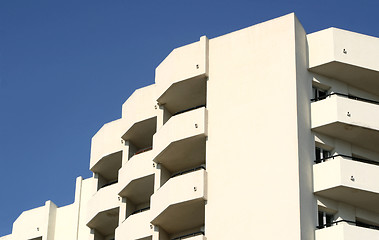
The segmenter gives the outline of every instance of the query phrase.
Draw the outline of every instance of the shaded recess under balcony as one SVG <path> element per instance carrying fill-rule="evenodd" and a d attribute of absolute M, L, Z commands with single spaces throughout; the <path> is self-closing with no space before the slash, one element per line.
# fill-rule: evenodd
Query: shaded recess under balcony
<path fill-rule="evenodd" d="M 126 219 L 131 215 L 140 213 L 146 211 L 150 209 L 150 198 L 154 191 L 154 176 L 153 174 L 132 180 L 127 186 L 120 191 L 119 196 L 126 198 Z"/>
<path fill-rule="evenodd" d="M 155 156 L 153 160 L 154 162 L 159 163 L 172 174 L 205 164 L 207 127 L 207 111 L 205 107 L 201 108 L 177 115 L 171 118 L 154 136 L 154 152 Z"/>
<path fill-rule="evenodd" d="M 207 78 L 203 76 L 197 77 L 174 83 L 156 100 L 160 105 L 164 105 L 165 109 L 172 115 L 178 114 L 183 111 L 201 106 L 206 106 L 206 82 Z"/>
<path fill-rule="evenodd" d="M 118 151 L 120 152 L 113 153 L 108 155 L 104 157 L 94 165 L 91 169 L 91 171 L 97 174 L 98 182 L 98 189 L 102 188 L 103 187 L 117 182 L 118 180 L 118 172 L 121 167 L 122 163 L 122 157 L 123 151 Z"/>
<path fill-rule="evenodd" d="M 205 200 L 191 200 L 193 201 L 184 202 L 180 204 L 173 205 L 169 207 L 157 218 L 152 221 L 153 224 L 159 226 L 163 228 L 165 232 L 171 236 L 180 235 L 184 232 L 188 231 L 188 229 L 198 229 L 199 232 L 205 221 Z"/>
<path fill-rule="evenodd" d="M 166 233 L 172 237 L 176 237 L 193 232 L 201 231 L 205 221 L 205 203 L 207 196 L 206 171 L 202 169 L 196 171 L 172 178 L 155 193 L 152 197 L 152 219 L 151 223 L 158 226 L 163 229 Z"/>
<path fill-rule="evenodd" d="M 312 130 L 332 137 L 340 139 L 371 150 L 378 152 L 377 142 L 379 142 L 379 103 L 372 100 L 356 97 L 338 93 L 334 93 L 327 96 L 322 99 L 311 104 L 312 120 Z"/>
<path fill-rule="evenodd" d="M 360 208 L 379 213 L 379 162 L 341 155 L 327 157 L 326 161 L 313 165 L 314 187 L 314 192 L 316 195 L 324 197 L 349 204 Z"/>
<path fill-rule="evenodd" d="M 111 209 L 101 212 L 89 222 L 88 222 L 87 226 L 95 230 L 95 235 L 98 235 L 98 237 L 103 238 L 110 235 L 114 235 L 115 234 L 115 230 L 118 226 L 119 214 L 119 207 Z"/>
<path fill-rule="evenodd" d="M 156 116 L 148 119 L 135 123 L 123 134 L 122 139 L 128 142 L 129 147 L 128 160 L 135 155 L 152 149 L 153 141 L 153 136 L 156 132 L 157 120 Z"/>

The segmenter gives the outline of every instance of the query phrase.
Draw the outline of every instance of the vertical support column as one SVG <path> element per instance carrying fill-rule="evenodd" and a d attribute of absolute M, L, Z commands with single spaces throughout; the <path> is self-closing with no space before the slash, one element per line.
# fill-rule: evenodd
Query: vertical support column
<path fill-rule="evenodd" d="M 154 231 L 152 236 L 152 240 L 170 240 L 170 239 L 167 233 L 161 228 L 157 226 L 154 226 Z"/>
<path fill-rule="evenodd" d="M 79 230 L 80 212 L 81 199 L 82 187 L 82 183 L 83 179 L 80 175 L 76 180 L 75 196 L 75 200 L 74 203 L 76 216 L 75 219 L 76 223 L 75 221 L 76 228 L 75 226 L 75 239 L 78 240 Z"/>
<path fill-rule="evenodd" d="M 156 167 L 154 177 L 155 178 L 154 185 L 154 192 L 156 192 L 164 183 L 168 181 L 171 176 L 171 174 L 165 167 L 160 164 L 156 164 Z"/>
<path fill-rule="evenodd" d="M 209 70 L 209 39 L 205 36 L 201 36 L 200 38 L 200 42 L 201 52 L 204 53 L 204 62 L 201 64 L 204 64 L 205 71 L 205 75 L 208 76 Z"/>
<path fill-rule="evenodd" d="M 156 105 L 158 106 L 157 109 L 157 127 L 156 131 L 158 132 L 161 127 L 171 118 L 172 114 L 166 109 L 164 105 Z"/>
<path fill-rule="evenodd" d="M 129 150 L 130 146 L 128 145 L 130 145 L 129 141 L 124 141 L 126 140 L 121 139 L 121 144 L 123 144 L 122 151 L 123 152 L 122 155 L 122 166 L 124 166 L 127 162 L 129 158 L 129 152 L 130 152 Z"/>
<path fill-rule="evenodd" d="M 127 208 L 127 199 L 123 197 L 120 202 L 119 215 L 119 224 L 120 226 L 122 222 L 126 219 L 127 215 L 126 216 Z"/>
<path fill-rule="evenodd" d="M 42 230 L 46 232 L 43 233 L 43 240 L 49 240 L 54 238 L 55 228 L 56 216 L 56 212 L 57 206 L 51 201 L 46 201 L 45 205 L 47 213 L 46 216 L 47 219 L 45 220 L 46 222 L 46 229 L 44 229 Z"/>
<path fill-rule="evenodd" d="M 154 173 L 155 171 L 154 176 L 154 193 L 157 192 L 161 185 L 161 176 L 160 165 L 161 164 L 153 163 L 155 166 Z"/>

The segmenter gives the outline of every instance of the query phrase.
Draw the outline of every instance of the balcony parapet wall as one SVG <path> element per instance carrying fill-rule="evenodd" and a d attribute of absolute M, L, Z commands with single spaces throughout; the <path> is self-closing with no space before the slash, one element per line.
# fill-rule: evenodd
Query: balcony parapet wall
<path fill-rule="evenodd" d="M 379 213 L 379 207 L 377 203 L 379 202 L 379 166 L 377 165 L 355 161 L 342 156 L 339 156 L 313 166 L 314 186 L 314 190 L 315 194 L 324 197 L 338 201 L 347 203 L 360 208 L 365 209 Z"/>
<path fill-rule="evenodd" d="M 340 80 L 354 86 L 375 94 L 379 94 L 379 63 L 377 60 L 379 57 L 379 38 L 369 36 L 334 28 L 330 28 L 325 30 L 320 31 L 307 35 L 309 51 L 309 70 L 316 73 Z"/>
<path fill-rule="evenodd" d="M 93 136 L 91 144 L 90 170 L 93 170 L 96 164 L 103 160 L 108 156 L 117 152 L 122 151 L 123 147 L 121 140 L 121 135 L 123 128 L 125 125 L 125 119 L 119 119 L 114 121 L 113 121 L 103 125 L 103 127 Z"/>
<path fill-rule="evenodd" d="M 326 240 L 335 239 L 352 240 L 375 239 L 379 239 L 379 231 L 377 230 L 370 229 L 347 224 L 348 223 L 342 223 L 337 225 L 317 230 L 316 229 L 315 236 L 315 240 Z"/>
<path fill-rule="evenodd" d="M 311 122 L 312 130 L 332 137 L 341 139 L 374 151 L 378 151 L 377 144 L 376 144 L 379 140 L 379 122 L 376 120 L 379 119 L 379 104 L 366 102 L 349 98 L 345 96 L 339 96 L 338 94 L 329 96 L 324 99 L 311 104 Z"/>

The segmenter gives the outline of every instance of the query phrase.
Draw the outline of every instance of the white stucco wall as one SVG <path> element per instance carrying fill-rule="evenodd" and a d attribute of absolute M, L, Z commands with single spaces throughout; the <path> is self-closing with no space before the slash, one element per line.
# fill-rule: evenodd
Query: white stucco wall
<path fill-rule="evenodd" d="M 297 51 L 305 51 L 303 42 L 298 48 L 295 40 L 296 18 L 291 14 L 267 22 L 210 40 L 209 45 L 209 76 L 207 88 L 208 128 L 207 155 L 206 159 L 209 189 L 206 210 L 205 232 L 208 239 L 241 239 L 254 238 L 277 239 L 279 233 L 289 239 L 301 239 L 300 207 L 305 210 L 311 206 L 301 205 L 299 179 L 299 160 L 306 153 L 299 153 L 300 145 L 298 131 L 306 125 L 298 126 L 298 100 L 304 100 L 302 96 L 297 96 L 297 84 L 304 73 L 296 73 L 297 61 Z M 220 209 L 224 209 L 229 208 L 220 215 Z M 309 133 L 301 139 L 309 139 Z M 302 30 L 296 34 L 305 34 Z M 312 235 L 306 239 L 313 239 Z M 298 37 L 305 39 L 304 35 Z M 275 231 L 271 230 L 275 225 Z"/>

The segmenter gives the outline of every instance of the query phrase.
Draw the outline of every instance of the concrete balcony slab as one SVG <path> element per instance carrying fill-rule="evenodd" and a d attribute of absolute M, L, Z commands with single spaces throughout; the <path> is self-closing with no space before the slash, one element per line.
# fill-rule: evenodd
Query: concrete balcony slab
<path fill-rule="evenodd" d="M 195 228 L 204 225 L 205 209 L 205 202 L 207 198 L 207 179 L 205 170 L 200 170 L 183 175 L 172 178 L 155 193 L 151 197 L 152 223 L 161 227 L 169 234 L 183 231 L 187 229 Z"/>
<path fill-rule="evenodd" d="M 352 99 L 345 96 L 335 95 L 330 95 L 324 99 L 311 104 L 312 118 L 311 123 L 313 131 L 337 138 L 374 151 L 378 151 L 377 144 L 379 140 L 379 120 L 379 104 L 378 104 Z"/>
<path fill-rule="evenodd" d="M 379 166 L 352 160 L 345 157 L 340 156 L 321 163 L 313 165 L 314 187 L 314 193 L 317 195 L 338 201 L 347 203 L 354 206 L 379 213 Z"/>

